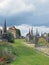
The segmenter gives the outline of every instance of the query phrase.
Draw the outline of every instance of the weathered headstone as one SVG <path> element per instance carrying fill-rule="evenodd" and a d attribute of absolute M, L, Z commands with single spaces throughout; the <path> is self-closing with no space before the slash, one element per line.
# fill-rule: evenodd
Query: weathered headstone
<path fill-rule="evenodd" d="M 37 28 L 36 30 L 35 41 L 35 46 L 38 46 L 39 35 L 38 30 Z"/>

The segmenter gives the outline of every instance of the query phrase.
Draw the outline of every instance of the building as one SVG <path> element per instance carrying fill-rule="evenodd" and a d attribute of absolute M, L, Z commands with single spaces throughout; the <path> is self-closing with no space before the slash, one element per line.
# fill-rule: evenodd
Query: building
<path fill-rule="evenodd" d="M 7 31 L 6 21 L 5 19 L 4 24 L 2 30 L 0 28 L 0 40 L 3 41 L 8 41 L 9 40 L 8 33 L 9 31 L 13 36 L 15 38 L 20 38 L 21 36 L 21 32 L 18 28 L 17 30 L 14 26 L 10 27 Z"/>
<path fill-rule="evenodd" d="M 0 29 L 0 41 L 8 41 L 7 32 L 6 21 L 6 19 L 4 22 L 3 29 Z"/>
<path fill-rule="evenodd" d="M 14 37 L 15 39 L 17 35 L 16 33 L 16 29 L 13 25 L 13 27 L 11 27 L 7 30 L 11 33 L 12 33 L 12 34 Z"/>

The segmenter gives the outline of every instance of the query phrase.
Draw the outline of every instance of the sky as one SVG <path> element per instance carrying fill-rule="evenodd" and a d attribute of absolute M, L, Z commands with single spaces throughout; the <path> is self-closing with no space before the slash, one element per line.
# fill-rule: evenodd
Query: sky
<path fill-rule="evenodd" d="M 0 0 L 0 14 L 3 15 L 9 15 L 18 14 L 22 12 L 32 12 L 32 14 L 36 15 L 40 15 L 49 14 L 49 0 Z"/>
<path fill-rule="evenodd" d="M 0 0 L 0 24 L 2 24 L 5 18 L 7 21 L 8 26 L 12 25 L 10 24 L 14 25 L 27 24 L 29 24 L 35 26 L 42 26 L 40 25 L 44 26 L 42 25 L 49 26 L 49 0 Z"/>
<path fill-rule="evenodd" d="M 5 18 L 7 22 L 7 26 L 12 26 L 13 25 L 21 27 L 21 25 L 24 25 L 24 23 L 26 27 L 27 26 L 31 27 L 29 26 L 38 27 L 44 26 L 49 27 L 49 0 L 0 0 L 0 26 L 4 26 L 3 25 Z"/>
<path fill-rule="evenodd" d="M 36 30 L 38 30 L 39 35 L 46 33 L 49 33 L 49 27 L 43 26 L 32 26 L 24 24 L 17 26 L 15 26 L 16 28 L 21 30 L 21 32 L 22 36 L 26 36 L 26 35 L 29 31 L 30 29 L 30 31 L 33 30 L 33 35 L 36 35 Z"/>

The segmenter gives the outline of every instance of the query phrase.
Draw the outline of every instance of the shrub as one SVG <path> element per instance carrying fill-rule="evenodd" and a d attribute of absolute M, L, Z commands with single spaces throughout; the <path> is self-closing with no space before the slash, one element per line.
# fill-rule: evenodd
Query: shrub
<path fill-rule="evenodd" d="M 16 29 L 16 33 L 20 38 L 21 34 L 21 31 L 18 29 Z"/>
<path fill-rule="evenodd" d="M 8 42 L 14 43 L 12 42 L 14 42 L 14 38 L 12 34 L 9 32 L 7 32 Z"/>
<path fill-rule="evenodd" d="M 0 61 L 0 65 L 6 65 L 4 63 Z"/>
<path fill-rule="evenodd" d="M 39 38 L 38 44 L 41 45 L 46 45 L 47 43 L 46 39 L 43 38 Z"/>

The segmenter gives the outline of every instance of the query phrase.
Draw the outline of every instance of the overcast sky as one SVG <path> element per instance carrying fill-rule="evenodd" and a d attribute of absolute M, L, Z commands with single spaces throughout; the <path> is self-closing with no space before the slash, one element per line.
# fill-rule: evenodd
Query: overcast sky
<path fill-rule="evenodd" d="M 0 0 L 0 26 L 2 24 L 5 18 L 6 18 L 8 26 L 9 25 L 12 25 L 10 24 L 14 25 L 27 24 L 35 26 L 49 26 L 49 0 Z"/>
<path fill-rule="evenodd" d="M 6 14 L 10 15 L 14 14 L 18 14 L 22 12 L 31 12 L 35 15 L 40 15 L 49 14 L 49 0 L 0 0 L 0 14 L 3 15 L 8 15 Z"/>
<path fill-rule="evenodd" d="M 24 10 L 24 12 L 31 11 L 32 11 L 32 12 L 36 10 L 36 3 L 35 5 L 36 1 L 35 2 L 30 0 L 0 0 L 0 14 L 3 15 L 1 14 L 6 15 L 8 15 L 6 14 L 10 15 L 23 12 Z M 39 3 L 38 0 L 37 2 Z"/>

